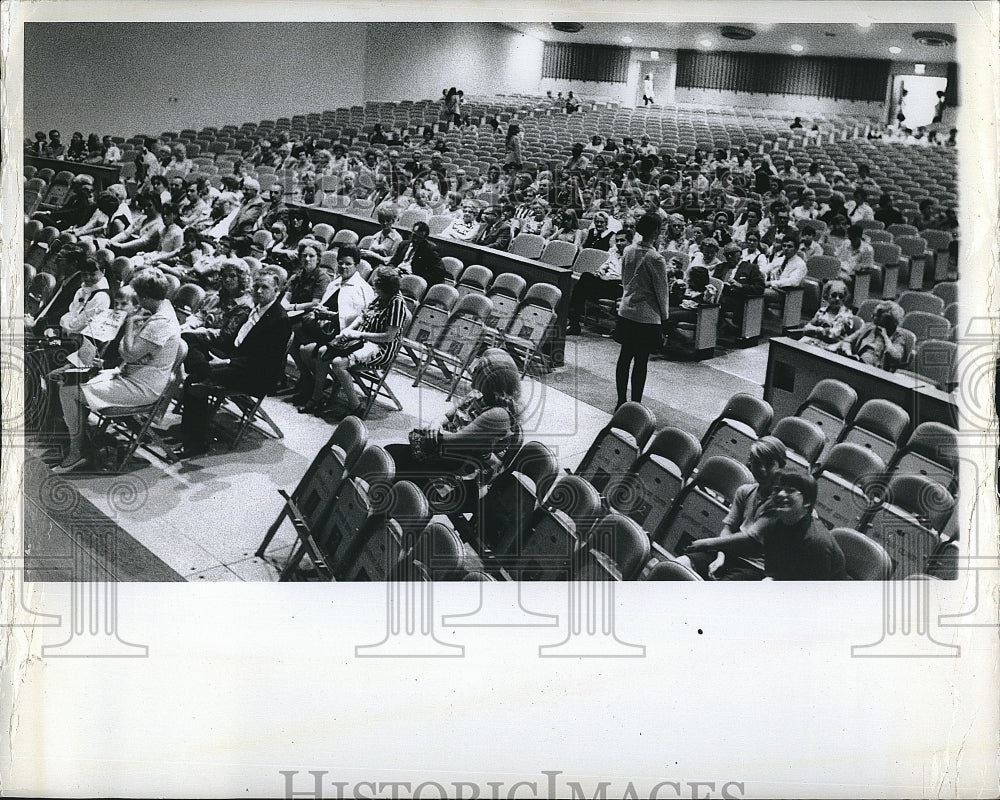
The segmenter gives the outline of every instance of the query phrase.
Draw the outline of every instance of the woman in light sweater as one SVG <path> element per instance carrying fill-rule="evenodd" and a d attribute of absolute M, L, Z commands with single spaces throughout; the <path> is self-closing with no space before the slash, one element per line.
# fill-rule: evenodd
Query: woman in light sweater
<path fill-rule="evenodd" d="M 661 224 L 660 216 L 647 213 L 636 222 L 636 231 L 641 237 L 641 242 L 627 247 L 622 257 L 622 275 L 623 295 L 619 307 L 614 339 L 622 345 L 616 368 L 617 408 L 625 403 L 631 375 L 631 401 L 641 402 L 646 379 L 649 353 L 660 348 L 663 326 L 668 318 L 668 286 L 666 260 L 655 248 Z"/>

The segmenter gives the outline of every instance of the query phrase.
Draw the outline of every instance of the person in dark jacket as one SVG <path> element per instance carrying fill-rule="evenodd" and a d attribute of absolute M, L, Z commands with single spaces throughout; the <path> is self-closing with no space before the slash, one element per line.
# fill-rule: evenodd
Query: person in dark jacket
<path fill-rule="evenodd" d="M 504 218 L 503 210 L 497 204 L 489 207 L 482 212 L 482 224 L 475 240 L 476 244 L 502 251 L 507 251 L 511 243 L 512 231 L 509 220 Z"/>
<path fill-rule="evenodd" d="M 428 287 L 445 281 L 447 272 L 442 265 L 441 258 L 436 246 L 428 238 L 430 230 L 426 222 L 418 221 L 413 224 L 409 242 L 399 245 L 392 260 L 391 265 L 399 268 L 401 272 L 414 274 L 423 278 L 427 283 Z"/>
<path fill-rule="evenodd" d="M 206 436 L 211 417 L 209 398 L 218 389 L 240 391 L 258 397 L 273 391 L 284 371 L 287 345 L 291 334 L 291 325 L 284 309 L 278 300 L 281 280 L 276 273 L 263 269 L 255 278 L 253 284 L 253 297 L 255 305 L 246 321 L 235 336 L 233 354 L 230 358 L 212 358 L 209 362 L 210 373 L 207 380 L 200 382 L 192 375 L 185 382 L 182 420 L 178 434 L 184 448 L 176 455 L 184 458 L 198 455 L 207 451 Z"/>
<path fill-rule="evenodd" d="M 739 246 L 731 242 L 723 248 L 723 255 L 730 266 L 735 264 L 735 270 L 725 277 L 721 299 L 722 311 L 720 315 L 720 323 L 725 324 L 725 316 L 728 311 L 732 317 L 732 325 L 738 330 L 742 330 L 746 298 L 763 295 L 765 286 L 764 279 L 757 262 L 753 260 L 740 261 L 741 253 Z"/>

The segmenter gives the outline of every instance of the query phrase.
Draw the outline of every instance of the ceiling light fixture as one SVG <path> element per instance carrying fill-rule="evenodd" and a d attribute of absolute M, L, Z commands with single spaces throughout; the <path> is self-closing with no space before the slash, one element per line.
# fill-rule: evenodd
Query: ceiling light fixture
<path fill-rule="evenodd" d="M 804 50 L 804 46 L 798 43 L 794 43 L 789 46 L 795 52 L 801 52 Z"/>
<path fill-rule="evenodd" d="M 622 36 L 621 41 L 626 44 L 630 44 L 633 42 L 633 38 L 629 36 Z"/>
<path fill-rule="evenodd" d="M 698 42 L 702 47 L 709 48 L 713 47 L 713 43 L 710 39 L 702 39 Z"/>
<path fill-rule="evenodd" d="M 914 70 L 916 75 L 924 75 L 925 73 L 926 65 L 922 63 L 915 63 Z"/>
<path fill-rule="evenodd" d="M 654 60 L 659 60 L 660 55 L 659 51 L 653 50 L 651 51 L 650 52 L 650 59 L 656 61 Z"/>
<path fill-rule="evenodd" d="M 857 27 L 865 29 L 872 27 L 872 22 L 861 22 L 856 24 L 859 26 Z"/>
<path fill-rule="evenodd" d="M 902 52 L 901 48 L 897 46 L 890 46 L 889 48 L 889 52 L 894 55 L 898 54 Z"/>

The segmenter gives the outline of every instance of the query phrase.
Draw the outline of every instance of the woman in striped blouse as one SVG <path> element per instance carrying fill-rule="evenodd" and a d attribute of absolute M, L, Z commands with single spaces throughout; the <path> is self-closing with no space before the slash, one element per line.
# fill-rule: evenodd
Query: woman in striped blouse
<path fill-rule="evenodd" d="M 344 396 L 346 408 L 345 416 L 359 413 L 361 406 L 350 371 L 356 366 L 379 367 L 392 363 L 399 348 L 408 314 L 400 289 L 400 272 L 396 267 L 380 266 L 372 274 L 370 282 L 375 291 L 375 296 L 362 313 L 330 343 L 316 361 L 316 373 L 312 398 L 303 408 L 303 412 L 321 412 L 324 406 L 322 399 L 327 373 L 333 376 L 335 382 L 334 397 L 338 386 Z"/>

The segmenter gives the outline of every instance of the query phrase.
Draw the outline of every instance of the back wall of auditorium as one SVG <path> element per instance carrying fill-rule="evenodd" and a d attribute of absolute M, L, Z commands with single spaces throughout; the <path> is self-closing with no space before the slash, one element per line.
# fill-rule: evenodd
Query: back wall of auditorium
<path fill-rule="evenodd" d="M 442 88 L 457 86 L 469 94 L 565 92 L 572 89 L 577 95 L 634 104 L 648 50 L 632 49 L 623 82 L 588 82 L 542 77 L 545 42 L 498 23 L 193 23 L 164 25 L 152 23 L 25 24 L 24 128 L 29 136 L 34 130 L 97 130 L 124 136 L 190 126 L 233 124 L 381 101 L 415 100 L 438 97 Z M 883 101 L 855 101 L 799 96 L 790 93 L 744 94 L 675 86 L 677 50 L 659 50 L 663 82 L 657 86 L 658 101 L 745 105 L 794 111 L 807 106 L 811 114 L 842 114 L 884 120 L 895 74 L 912 74 L 912 64 L 893 61 Z M 926 74 L 945 76 L 946 64 L 929 63 Z"/>

